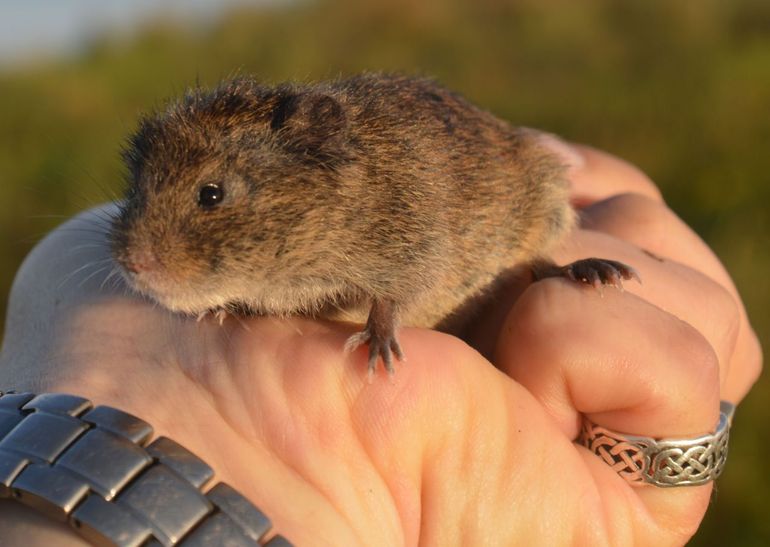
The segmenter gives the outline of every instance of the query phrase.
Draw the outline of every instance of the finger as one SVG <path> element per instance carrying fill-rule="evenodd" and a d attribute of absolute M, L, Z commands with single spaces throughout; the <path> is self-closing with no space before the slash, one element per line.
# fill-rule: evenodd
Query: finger
<path fill-rule="evenodd" d="M 631 193 L 616 195 L 595 203 L 581 211 L 580 218 L 582 228 L 604 232 L 626 241 L 662 257 L 669 257 L 700 271 L 716 280 L 737 297 L 737 291 L 727 272 L 714 254 L 698 235 L 670 210 L 664 203 L 639 194 Z"/>
<path fill-rule="evenodd" d="M 603 233 L 584 230 L 578 230 L 571 235 L 569 245 L 556 257 L 560 263 L 569 263 L 588 256 L 598 256 L 610 258 L 629 265 L 639 272 L 643 283 L 628 281 L 624 283 L 624 290 L 639 296 L 697 329 L 714 349 L 723 368 L 722 377 L 726 377 L 729 363 L 734 351 L 739 321 L 738 309 L 735 300 L 722 286 L 698 271 L 673 261 L 661 262 L 632 245 Z M 584 294 L 595 305 L 603 306 L 603 298 L 618 292 L 610 287 L 601 292 L 573 282 L 569 284 L 572 289 Z"/>
<path fill-rule="evenodd" d="M 600 425 L 619 432 L 655 437 L 693 437 L 713 431 L 717 422 L 719 401 L 718 360 L 708 341 L 693 327 L 636 296 L 609 290 L 598 304 L 595 292 L 578 290 L 562 280 L 547 280 L 531 286 L 513 308 L 500 339 L 496 361 L 504 370 L 529 390 L 545 407 L 565 434 L 573 439 L 578 435 L 581 412 Z M 634 489 L 659 526 L 692 521 L 692 507 L 704 508 L 710 492 L 710 485 L 685 489 L 669 489 L 663 493 L 654 488 Z M 601 490 L 608 500 L 620 497 L 627 487 L 614 471 L 590 453 L 581 450 Z"/>
<path fill-rule="evenodd" d="M 560 280 L 546 280 L 532 285 L 515 304 L 504 326 L 496 356 L 497 365 L 532 392 L 546 406 L 568 436 L 573 439 L 578 433 L 580 413 L 592 414 L 608 427 L 622 431 L 654 436 L 677 436 L 708 431 L 716 422 L 718 403 L 718 358 L 712 346 L 705 337 L 689 324 L 634 295 L 617 291 L 606 291 L 603 297 L 593 290 L 579 290 L 571 283 Z"/>
<path fill-rule="evenodd" d="M 738 316 L 735 348 L 724 365 L 730 373 L 725 375 L 723 385 L 723 396 L 729 400 L 736 402 L 743 398 L 761 372 L 762 354 L 758 339 L 750 324 L 740 297 L 729 275 L 719 260 L 703 241 L 663 203 L 637 194 L 623 194 L 594 204 L 581 211 L 581 223 L 584 228 L 601 231 L 633 244 L 656 255 L 661 259 L 671 258 L 710 277 L 725 288 L 734 299 Z"/>
<path fill-rule="evenodd" d="M 571 144 L 552 137 L 545 143 L 562 156 L 570 168 L 573 204 L 586 212 L 584 226 L 605 231 L 633 242 L 646 250 L 670 257 L 701 271 L 714 278 L 731 292 L 739 308 L 740 319 L 734 351 L 726 365 L 726 370 L 739 371 L 723 375 L 723 397 L 734 402 L 740 401 L 760 376 L 762 361 L 762 352 L 757 335 L 751 327 L 743 304 L 729 275 L 707 246 L 664 205 L 659 191 L 647 176 L 632 165 L 605 153 L 583 145 Z M 625 207 L 614 208 L 614 200 L 624 201 Z M 666 221 L 660 223 L 662 211 Z M 641 201 L 646 205 L 637 209 Z"/>
<path fill-rule="evenodd" d="M 582 156 L 585 162 L 581 168 L 573 171 L 571 175 L 573 202 L 580 207 L 620 193 L 634 192 L 662 201 L 662 196 L 656 185 L 641 170 L 629 163 L 612 155 L 584 145 L 573 145 L 574 149 Z"/>
<path fill-rule="evenodd" d="M 544 137 L 544 144 L 560 155 L 569 167 L 569 179 L 571 183 L 571 200 L 576 207 L 581 208 L 614 195 L 631 192 L 640 194 L 662 202 L 661 193 L 652 181 L 641 171 L 631 164 L 614 156 L 585 145 L 569 143 L 551 135 Z"/>

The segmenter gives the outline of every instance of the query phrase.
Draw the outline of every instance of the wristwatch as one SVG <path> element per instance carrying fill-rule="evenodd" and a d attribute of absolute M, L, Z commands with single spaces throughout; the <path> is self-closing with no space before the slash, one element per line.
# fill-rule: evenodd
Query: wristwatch
<path fill-rule="evenodd" d="M 171 439 L 161 436 L 151 441 L 153 429 L 147 422 L 109 406 L 94 406 L 86 398 L 65 394 L 4 393 L 0 390 L 0 498 L 15 499 L 55 519 L 69 523 L 79 534 L 95 545 L 137 546 L 256 546 L 282 547 L 292 545 L 280 535 L 271 535 L 272 524 L 266 515 L 233 488 L 222 482 L 208 488 L 215 472 L 205 462 Z"/>

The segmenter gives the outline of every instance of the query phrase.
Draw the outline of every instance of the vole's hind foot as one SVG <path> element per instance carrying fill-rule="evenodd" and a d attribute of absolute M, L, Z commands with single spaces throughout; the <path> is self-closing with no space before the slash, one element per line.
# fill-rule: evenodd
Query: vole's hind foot
<path fill-rule="evenodd" d="M 574 281 L 590 284 L 599 289 L 603 286 L 609 285 L 617 288 L 623 290 L 623 280 L 629 280 L 634 279 L 641 284 L 641 279 L 637 271 L 632 267 L 620 262 L 608 259 L 594 258 L 587 258 L 572 263 L 560 268 L 562 275 Z"/>
<path fill-rule="evenodd" d="M 400 361 L 404 358 L 403 353 L 397 340 L 394 335 L 388 336 L 380 336 L 366 329 L 351 336 L 347 341 L 345 345 L 346 352 L 351 352 L 364 343 L 368 343 L 369 348 L 368 361 L 368 380 L 371 384 L 374 378 L 378 358 L 382 358 L 383 363 L 388 374 L 391 376 L 395 374 L 395 369 L 393 363 L 393 355 Z"/>
<path fill-rule="evenodd" d="M 404 361 L 404 355 L 396 337 L 396 314 L 394 304 L 389 301 L 375 300 L 373 304 L 364 330 L 349 337 L 345 345 L 345 351 L 349 353 L 366 342 L 369 346 L 368 363 L 368 382 L 372 382 L 375 374 L 378 358 L 382 358 L 383 363 L 388 374 L 392 377 L 396 373 L 393 364 L 393 355 L 400 361 Z"/>

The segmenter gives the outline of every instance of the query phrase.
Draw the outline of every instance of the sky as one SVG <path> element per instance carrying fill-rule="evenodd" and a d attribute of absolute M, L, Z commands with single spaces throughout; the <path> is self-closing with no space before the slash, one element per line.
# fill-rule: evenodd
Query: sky
<path fill-rule="evenodd" d="M 283 0 L 0 0 L 0 66 L 20 64 L 34 58 L 71 54 L 90 39 L 108 32 L 120 32 L 128 35 L 144 22 L 159 16 L 185 18 L 194 21 L 206 21 L 215 18 L 228 8 L 239 5 L 260 5 L 279 2 Z"/>

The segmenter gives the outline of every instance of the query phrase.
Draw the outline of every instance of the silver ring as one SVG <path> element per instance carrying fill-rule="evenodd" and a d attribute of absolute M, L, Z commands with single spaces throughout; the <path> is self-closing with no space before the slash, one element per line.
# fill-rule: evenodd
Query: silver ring
<path fill-rule="evenodd" d="M 690 439 L 662 439 L 618 433 L 597 425 L 585 418 L 578 442 L 599 456 L 623 478 L 633 485 L 649 484 L 660 487 L 697 486 L 716 479 L 722 472 L 727 458 L 729 433 L 735 408 L 733 404 L 723 400 L 720 404 L 720 418 L 714 433 Z"/>

